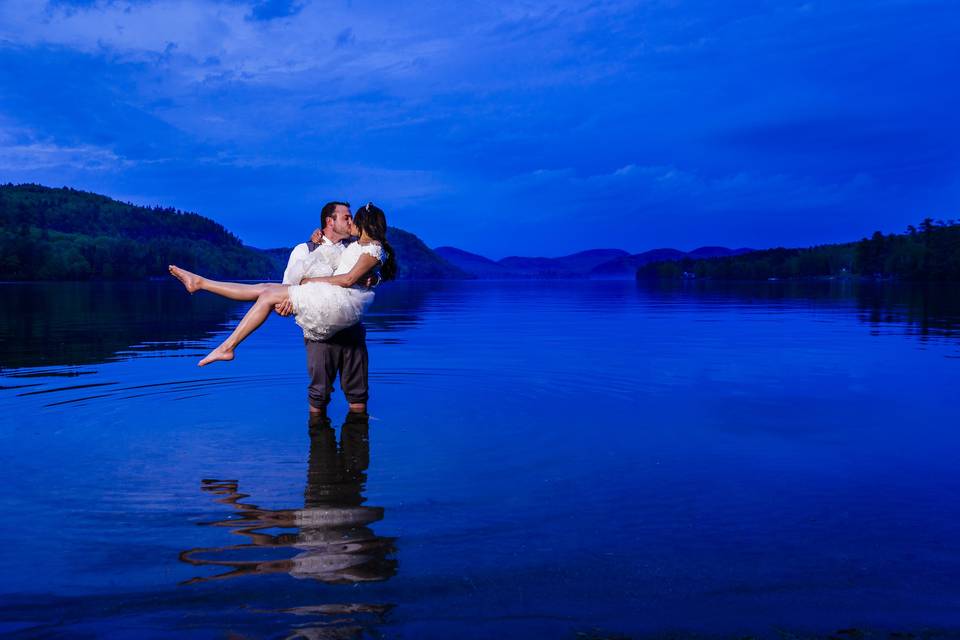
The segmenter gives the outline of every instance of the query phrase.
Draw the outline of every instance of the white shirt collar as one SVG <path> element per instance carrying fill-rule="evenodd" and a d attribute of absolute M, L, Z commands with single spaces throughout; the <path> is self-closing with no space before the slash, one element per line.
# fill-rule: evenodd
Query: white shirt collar
<path fill-rule="evenodd" d="M 343 247 L 347 244 L 353 239 L 349 237 L 337 242 L 333 242 L 326 236 L 322 234 L 322 244 L 327 245 L 332 245 L 336 246 Z"/>

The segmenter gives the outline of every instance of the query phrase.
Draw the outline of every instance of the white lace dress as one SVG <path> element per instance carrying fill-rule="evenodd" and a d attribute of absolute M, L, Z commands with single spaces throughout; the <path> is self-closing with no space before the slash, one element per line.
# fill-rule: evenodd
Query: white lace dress
<path fill-rule="evenodd" d="M 288 285 L 299 284 L 301 279 L 309 277 L 325 277 L 333 275 L 340 262 L 341 256 L 346 249 L 342 244 L 329 242 L 325 238 L 324 242 L 298 260 L 291 258 L 285 271 L 283 282 Z M 307 245 L 303 244 L 302 248 L 307 249 Z"/>
<path fill-rule="evenodd" d="M 293 285 L 288 288 L 296 323 L 303 329 L 304 337 L 310 340 L 324 340 L 339 331 L 359 322 L 374 298 L 374 292 L 361 286 L 345 287 L 319 282 L 309 282 L 302 285 Z M 384 249 L 378 244 L 370 244 L 362 245 L 355 241 L 344 249 L 337 267 L 332 274 L 323 272 L 319 264 L 315 264 L 306 270 L 305 277 L 319 277 L 329 275 L 340 275 L 349 273 L 363 254 L 371 255 L 382 263 Z"/>

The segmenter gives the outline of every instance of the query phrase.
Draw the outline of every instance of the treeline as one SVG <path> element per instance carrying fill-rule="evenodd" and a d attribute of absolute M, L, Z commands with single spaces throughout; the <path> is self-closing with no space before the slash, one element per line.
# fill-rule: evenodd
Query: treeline
<path fill-rule="evenodd" d="M 885 235 L 878 231 L 870 237 L 854 243 L 825 245 L 802 249 L 779 248 L 752 252 L 737 256 L 699 260 L 685 259 L 647 264 L 637 270 L 638 279 L 661 279 L 702 278 L 721 280 L 754 280 L 841 277 L 889 278 L 911 281 L 960 281 L 960 223 L 953 221 L 936 221 L 927 218 L 917 227 L 909 226 L 906 233 Z"/>
<path fill-rule="evenodd" d="M 258 250 L 244 246 L 240 240 L 221 225 L 200 215 L 167 208 L 134 206 L 99 195 L 67 188 L 55 189 L 37 185 L 0 185 L 0 280 L 46 280 L 133 279 L 165 275 L 167 265 L 173 262 L 192 270 L 199 270 L 217 277 L 261 279 L 277 277 L 275 262 Z"/>
<path fill-rule="evenodd" d="M 960 281 L 960 221 L 937 221 L 927 218 L 917 227 L 909 226 L 905 234 L 890 234 L 886 236 L 876 231 L 872 237 L 863 239 L 856 245 L 857 255 L 856 269 L 858 274 L 880 277 L 891 277 L 914 281 Z"/>

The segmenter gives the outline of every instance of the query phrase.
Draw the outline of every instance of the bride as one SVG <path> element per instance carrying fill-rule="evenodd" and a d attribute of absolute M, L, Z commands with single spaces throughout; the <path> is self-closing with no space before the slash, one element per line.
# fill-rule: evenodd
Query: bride
<path fill-rule="evenodd" d="M 183 283 L 189 293 L 203 290 L 236 300 L 256 301 L 228 338 L 199 362 L 197 366 L 204 366 L 212 362 L 232 360 L 237 346 L 266 320 L 275 305 L 290 301 L 297 324 L 303 328 L 305 337 L 312 340 L 322 340 L 342 329 L 358 323 L 374 298 L 374 292 L 357 284 L 379 266 L 381 281 L 394 279 L 397 269 L 394 251 L 386 239 L 386 222 L 384 212 L 371 203 L 357 211 L 351 223 L 351 234 L 360 237 L 344 249 L 336 270 L 320 259 L 300 265 L 304 276 L 299 285 L 261 284 L 243 284 L 211 280 L 172 265 L 168 266 L 170 273 Z"/>

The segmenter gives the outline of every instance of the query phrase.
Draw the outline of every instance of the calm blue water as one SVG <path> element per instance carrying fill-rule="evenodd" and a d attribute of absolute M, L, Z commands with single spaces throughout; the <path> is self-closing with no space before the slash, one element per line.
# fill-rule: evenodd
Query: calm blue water
<path fill-rule="evenodd" d="M 630 637 L 673 633 L 717 636 L 827 633 L 850 628 L 908 632 L 960 630 L 960 519 L 956 385 L 960 377 L 960 297 L 953 291 L 829 284 L 643 288 L 631 282 L 459 282 L 386 285 L 368 322 L 372 384 L 369 421 L 347 419 L 342 396 L 330 406 L 330 425 L 307 420 L 305 353 L 294 322 L 274 317 L 241 348 L 236 361 L 197 370 L 195 364 L 245 308 L 201 294 L 191 299 L 172 283 L 0 285 L 0 479 L 4 545 L 0 545 L 0 631 L 16 637 L 385 638 Z"/>

